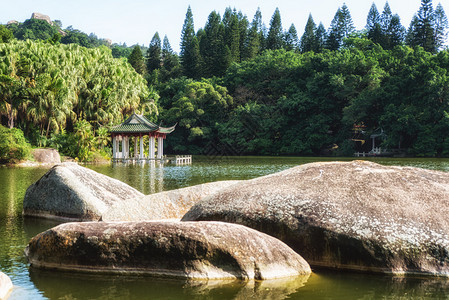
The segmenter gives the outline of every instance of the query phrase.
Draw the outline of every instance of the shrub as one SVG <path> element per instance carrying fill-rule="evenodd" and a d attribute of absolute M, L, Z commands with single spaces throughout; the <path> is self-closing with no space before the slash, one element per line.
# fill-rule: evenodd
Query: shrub
<path fill-rule="evenodd" d="M 31 152 L 31 146 L 26 140 L 22 131 L 22 130 L 15 128 L 10 129 L 0 125 L 0 163 L 14 163 L 27 158 Z"/>

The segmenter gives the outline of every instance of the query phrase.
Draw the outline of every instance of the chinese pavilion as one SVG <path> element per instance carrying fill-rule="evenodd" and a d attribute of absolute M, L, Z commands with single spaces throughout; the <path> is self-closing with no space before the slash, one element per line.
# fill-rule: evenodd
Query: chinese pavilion
<path fill-rule="evenodd" d="M 163 158 L 163 142 L 166 137 L 166 135 L 174 131 L 176 125 L 167 128 L 159 126 L 151 122 L 142 115 L 133 114 L 121 124 L 113 127 L 109 130 L 112 136 L 113 152 L 113 160 L 139 159 L 160 160 Z M 143 139 L 147 134 L 149 137 L 149 155 L 146 159 L 144 152 Z M 130 157 L 130 142 L 134 137 L 134 155 Z M 156 139 L 157 137 L 157 155 L 155 155 Z"/>

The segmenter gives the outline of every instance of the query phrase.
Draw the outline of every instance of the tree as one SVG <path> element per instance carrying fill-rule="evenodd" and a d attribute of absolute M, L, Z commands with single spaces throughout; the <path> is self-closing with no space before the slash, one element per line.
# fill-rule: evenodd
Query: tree
<path fill-rule="evenodd" d="M 391 9 L 388 2 L 386 2 L 381 16 L 380 17 L 380 22 L 383 34 L 384 34 L 387 32 L 391 22 L 391 20 L 393 16 Z"/>
<path fill-rule="evenodd" d="M 254 58 L 257 54 L 261 52 L 263 44 L 263 37 L 264 39 L 262 28 L 262 17 L 259 7 L 255 14 L 252 22 L 248 32 L 247 38 L 245 42 L 245 49 L 243 54 L 244 60 Z"/>
<path fill-rule="evenodd" d="M 432 0 L 421 0 L 421 6 L 416 14 L 416 18 L 414 17 L 411 23 L 409 30 L 411 30 L 408 34 L 408 41 L 410 44 L 410 46 L 419 46 L 423 47 L 427 51 L 433 53 L 437 52 L 436 35 L 434 28 L 435 22 L 435 16 L 432 3 Z"/>
<path fill-rule="evenodd" d="M 318 42 L 316 34 L 316 29 L 317 31 L 316 25 L 311 14 L 309 14 L 308 20 L 306 24 L 303 36 L 301 37 L 300 48 L 301 52 L 303 53 L 307 52 L 312 51 L 316 52 L 318 49 Z"/>
<path fill-rule="evenodd" d="M 13 33 L 5 26 L 4 25 L 0 25 L 0 43 L 6 43 L 13 39 L 14 37 Z"/>
<path fill-rule="evenodd" d="M 147 53 L 147 70 L 150 74 L 153 70 L 159 69 L 161 66 L 161 58 L 162 60 L 161 53 L 162 49 L 161 40 L 159 36 L 158 32 L 156 32 L 153 37 L 150 43 Z"/>
<path fill-rule="evenodd" d="M 317 48 L 316 52 L 321 52 L 325 47 L 327 36 L 326 30 L 321 21 L 317 28 L 316 32 Z"/>
<path fill-rule="evenodd" d="M 340 8 L 338 8 L 336 14 L 335 14 L 333 19 L 331 22 L 326 41 L 326 48 L 330 50 L 338 50 L 340 47 L 342 43 L 343 36 L 343 32 L 341 30 L 340 22 L 342 13 Z"/>
<path fill-rule="evenodd" d="M 355 28 L 348 8 L 344 2 L 342 7 L 337 9 L 337 11 L 331 23 L 327 38 L 326 47 L 331 50 L 336 50 L 340 48 L 343 43 L 343 39 L 347 37 L 354 32 Z"/>
<path fill-rule="evenodd" d="M 181 72 L 179 59 L 177 55 L 173 52 L 168 38 L 165 34 L 162 49 L 162 61 L 161 80 L 166 81 L 171 78 L 175 78 L 180 76 Z"/>
<path fill-rule="evenodd" d="M 128 58 L 128 61 L 131 65 L 136 71 L 138 73 L 142 75 L 146 72 L 145 63 L 144 64 L 144 59 L 140 46 L 136 45 L 131 53 Z"/>
<path fill-rule="evenodd" d="M 354 26 L 352 18 L 348 8 L 344 2 L 341 8 L 341 14 L 339 17 L 339 26 L 344 38 L 348 37 L 351 34 L 355 31 L 355 26 Z"/>
<path fill-rule="evenodd" d="M 204 37 L 201 38 L 200 49 L 203 64 L 202 69 L 202 74 L 204 77 L 221 76 L 223 75 L 229 65 L 231 60 L 228 45 L 225 44 L 225 26 L 221 21 L 221 17 L 217 12 L 213 11 L 209 16 L 206 24 L 204 28 Z"/>
<path fill-rule="evenodd" d="M 16 162 L 22 160 L 26 158 L 30 155 L 31 151 L 31 146 L 26 140 L 23 133 L 20 129 L 14 128 L 10 129 L 3 127 L 5 126 L 0 125 L 0 162 L 3 163 Z"/>
<path fill-rule="evenodd" d="M 442 6 L 440 2 L 436 7 L 435 12 L 435 45 L 437 49 L 440 49 L 444 44 L 447 38 L 447 31 L 449 27 L 448 19 Z"/>
<path fill-rule="evenodd" d="M 18 30 L 13 33 L 17 39 L 24 40 L 28 39 L 32 40 L 36 40 L 38 39 L 43 40 L 47 40 L 51 38 L 54 34 L 58 32 L 57 27 L 51 25 L 46 21 L 38 19 L 28 19 L 23 23 L 19 25 Z"/>
<path fill-rule="evenodd" d="M 386 49 L 392 49 L 396 46 L 400 45 L 403 43 L 406 30 L 405 29 L 401 24 L 399 15 L 395 14 L 391 19 L 391 21 L 388 29 L 386 34 L 387 42 L 388 43 L 385 48 Z"/>
<path fill-rule="evenodd" d="M 239 26 L 239 39 L 240 43 L 239 48 L 240 56 L 239 61 L 245 60 L 246 43 L 248 35 L 248 32 L 249 22 L 246 16 L 241 12 L 240 10 L 238 14 Z"/>
<path fill-rule="evenodd" d="M 380 15 L 375 4 L 376 3 L 372 3 L 367 18 L 367 22 L 365 27 L 368 31 L 368 32 L 372 30 L 376 27 L 376 25 L 380 23 Z"/>
<path fill-rule="evenodd" d="M 285 49 L 288 51 L 297 51 L 299 46 L 299 41 L 297 31 L 293 23 L 292 23 L 289 29 L 285 34 L 285 40 L 284 45 L 285 43 Z"/>
<path fill-rule="evenodd" d="M 189 4 L 182 30 L 180 50 L 181 65 L 182 65 L 184 75 L 190 78 L 196 78 L 199 74 L 200 60 L 199 43 L 197 37 L 195 36 L 193 16 L 192 11 Z"/>
<path fill-rule="evenodd" d="M 232 104 L 232 97 L 227 93 L 227 89 L 214 83 L 210 80 L 204 79 L 200 81 L 194 81 L 190 79 L 180 78 L 168 82 L 166 86 L 161 92 L 161 104 L 165 109 L 162 113 L 162 119 L 168 123 L 178 123 L 177 129 L 171 136 L 173 143 L 170 143 L 176 152 L 186 152 L 200 154 L 207 150 L 207 145 L 216 138 L 214 132 L 217 123 L 224 122 L 229 108 Z"/>
<path fill-rule="evenodd" d="M 231 61 L 232 62 L 240 62 L 240 29 L 238 16 L 235 10 L 232 12 L 231 19 L 228 30 L 225 26 L 225 36 L 228 39 L 227 44 L 229 48 L 231 56 L 230 55 Z"/>
<path fill-rule="evenodd" d="M 368 14 L 367 19 L 366 30 L 367 28 L 367 37 L 375 43 L 382 45 L 383 44 L 385 39 L 384 32 L 382 29 L 382 21 L 381 16 L 378 11 L 376 5 L 373 3 Z"/>
<path fill-rule="evenodd" d="M 270 27 L 267 38 L 266 44 L 266 48 L 272 50 L 280 49 L 284 47 L 283 40 L 283 32 L 280 12 L 278 8 L 276 8 L 270 22 Z"/>

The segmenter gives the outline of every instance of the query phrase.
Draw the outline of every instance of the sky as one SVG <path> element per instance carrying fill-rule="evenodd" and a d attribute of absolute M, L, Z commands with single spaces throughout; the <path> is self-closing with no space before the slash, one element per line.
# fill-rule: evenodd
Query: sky
<path fill-rule="evenodd" d="M 277 6 L 280 10 L 282 25 L 286 31 L 293 22 L 298 32 L 299 39 L 303 33 L 310 12 L 316 24 L 322 22 L 327 30 L 337 10 L 344 2 L 348 7 L 355 25 L 357 29 L 363 29 L 366 24 L 366 17 L 373 2 L 381 13 L 385 4 L 385 0 L 311 0 L 279 0 L 275 1 L 235 0 L 143 0 L 130 0 L 126 1 L 112 0 L 79 0 L 75 1 L 57 0 L 3 0 L 0 11 L 0 23 L 5 24 L 12 19 L 22 22 L 30 18 L 33 12 L 38 12 L 49 16 L 53 20 L 60 20 L 64 28 L 71 26 L 88 34 L 93 33 L 102 38 L 111 39 L 113 43 L 125 43 L 129 46 L 137 44 L 148 46 L 155 32 L 159 33 L 162 40 L 166 34 L 173 49 L 178 53 L 182 28 L 188 6 L 191 6 L 196 30 L 204 27 L 208 16 L 214 9 L 222 16 L 226 7 L 234 8 L 246 15 L 251 23 L 258 6 L 261 11 L 264 22 L 269 29 L 269 22 Z M 417 12 L 420 6 L 421 0 L 388 0 L 393 14 L 399 14 L 403 27 L 408 28 L 413 15 Z M 442 4 L 448 15 L 449 3 L 444 0 Z M 434 0 L 433 4 L 435 8 L 439 2 Z"/>

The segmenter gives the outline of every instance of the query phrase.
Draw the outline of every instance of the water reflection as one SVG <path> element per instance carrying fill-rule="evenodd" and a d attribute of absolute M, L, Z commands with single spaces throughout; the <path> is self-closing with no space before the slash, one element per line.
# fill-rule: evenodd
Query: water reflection
<path fill-rule="evenodd" d="M 291 299 L 447 299 L 449 288 L 449 282 L 448 278 L 407 276 L 402 277 L 385 275 L 355 274 L 348 273 L 326 272 L 321 271 L 319 274 L 313 273 L 304 288 L 291 295 Z"/>
<path fill-rule="evenodd" d="M 30 278 L 37 288 L 42 291 L 44 296 L 50 299 L 239 299 L 286 299 L 305 285 L 309 276 L 303 276 L 258 282 L 250 281 L 192 281 L 146 277 L 126 276 L 109 276 L 101 275 L 62 273 L 42 270 L 30 269 Z"/>

